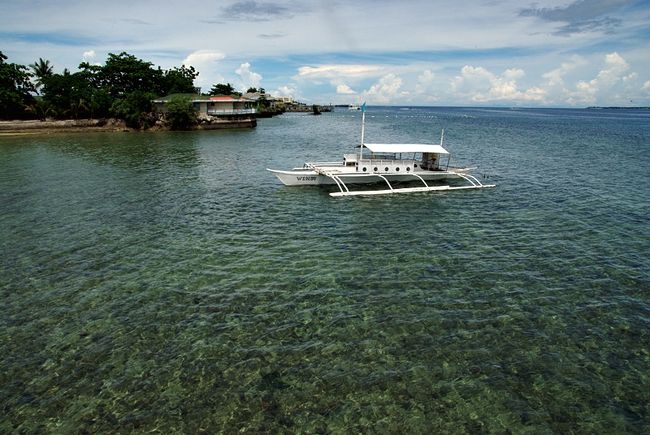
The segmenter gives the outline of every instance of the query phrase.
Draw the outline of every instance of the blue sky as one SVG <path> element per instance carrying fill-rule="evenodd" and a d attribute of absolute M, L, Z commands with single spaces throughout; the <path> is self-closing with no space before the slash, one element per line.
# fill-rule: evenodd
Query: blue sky
<path fill-rule="evenodd" d="M 190 63 L 201 72 L 196 84 L 207 90 L 215 83 L 230 82 L 237 88 L 262 87 L 274 95 L 290 96 L 305 102 L 346 104 L 366 101 L 370 104 L 403 105 L 444 105 L 554 107 L 627 106 L 650 105 L 650 0 L 521 0 L 455 1 L 375 0 L 337 1 L 252 0 L 163 2 L 148 0 L 132 1 L 0 0 L 0 48 L 12 62 L 30 64 L 40 57 L 51 60 L 58 72 L 67 67 L 73 71 L 82 60 L 101 64 L 109 53 L 127 52 L 166 68 Z"/>

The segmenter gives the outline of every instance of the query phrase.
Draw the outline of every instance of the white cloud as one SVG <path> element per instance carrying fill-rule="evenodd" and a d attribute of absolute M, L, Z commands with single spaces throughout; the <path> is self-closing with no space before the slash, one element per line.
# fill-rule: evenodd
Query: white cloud
<path fill-rule="evenodd" d="M 451 87 L 454 92 L 461 92 L 464 90 L 468 93 L 476 89 L 488 87 L 490 82 L 494 75 L 484 68 L 466 65 L 461 68 L 461 75 L 455 77 L 451 82 Z"/>
<path fill-rule="evenodd" d="M 251 71 L 250 67 L 251 67 L 250 63 L 246 62 L 241 64 L 235 72 L 240 78 L 242 82 L 242 88 L 245 92 L 245 90 L 251 87 L 258 88 L 262 77 L 260 74 Z"/>
<path fill-rule="evenodd" d="M 417 78 L 417 83 L 415 87 L 416 94 L 421 94 L 426 93 L 430 91 L 434 83 L 435 75 L 432 71 L 426 68 Z"/>
<path fill-rule="evenodd" d="M 599 95 L 607 92 L 621 82 L 633 79 L 635 73 L 625 76 L 625 72 L 630 68 L 625 59 L 616 52 L 605 55 L 605 68 L 601 70 L 594 79 L 587 81 L 581 80 L 577 83 L 575 92 L 571 93 L 567 101 L 571 104 L 593 104 L 597 102 Z"/>
<path fill-rule="evenodd" d="M 430 71 L 429 69 L 423 71 L 423 73 L 418 76 L 418 83 L 425 85 L 427 85 L 431 83 L 435 77 L 435 74 Z"/>
<path fill-rule="evenodd" d="M 349 87 L 350 86 L 343 84 L 341 84 L 337 86 L 336 91 L 337 94 L 346 94 L 344 95 L 351 94 L 356 94 L 356 92 Z"/>
<path fill-rule="evenodd" d="M 295 88 L 288 86 L 284 85 L 286 86 L 282 86 L 275 90 L 272 94 L 273 96 L 282 97 L 290 97 L 295 99 L 297 94 L 297 92 Z"/>
<path fill-rule="evenodd" d="M 336 79 L 344 77 L 353 77 L 360 78 L 377 76 L 381 74 L 382 67 L 377 65 L 353 65 L 332 64 L 328 65 L 323 65 L 315 67 L 309 66 L 303 66 L 298 69 L 298 77 L 303 78 L 330 79 Z"/>
<path fill-rule="evenodd" d="M 314 84 L 323 84 L 324 81 L 328 81 L 336 90 L 336 95 L 350 95 L 357 94 L 348 83 L 351 81 L 358 84 L 369 78 L 379 77 L 385 69 L 383 65 L 363 64 L 325 64 L 316 66 L 303 66 L 298 69 L 298 74 L 292 78 L 302 83 L 308 82 Z M 323 98 L 322 94 L 319 98 Z"/>
<path fill-rule="evenodd" d="M 519 68 L 513 68 L 507 69 L 500 75 L 495 74 L 485 68 L 466 65 L 461 69 L 461 75 L 455 77 L 451 83 L 452 89 L 475 102 L 487 103 L 493 101 L 527 101 L 544 102 L 546 95 L 546 91 L 539 87 L 532 87 L 524 91 L 520 91 L 518 87 L 517 80 L 525 76 L 525 72 Z"/>
<path fill-rule="evenodd" d="M 645 82 L 642 88 L 643 90 L 650 91 L 650 80 L 649 80 Z"/>
<path fill-rule="evenodd" d="M 548 88 L 553 88 L 557 87 L 562 88 L 565 84 L 565 77 L 570 73 L 580 66 L 584 65 L 586 62 L 582 57 L 575 55 L 568 61 L 562 63 L 560 67 L 542 74 L 542 76 L 546 81 L 544 85 Z"/>
<path fill-rule="evenodd" d="M 573 93 L 573 96 L 569 97 L 567 101 L 571 104 L 593 104 L 596 100 L 596 94 L 598 90 L 597 86 L 595 84 L 594 79 L 590 82 L 582 81 L 582 80 L 577 83 L 576 88 L 577 92 Z"/>
<path fill-rule="evenodd" d="M 193 52 L 186 57 L 181 63 L 188 66 L 193 66 L 196 68 L 225 58 L 224 54 L 220 52 L 209 50 L 199 50 Z"/>
<path fill-rule="evenodd" d="M 184 63 L 194 66 L 200 73 L 195 85 L 208 88 L 213 84 L 228 81 L 239 86 L 240 78 L 235 72 L 243 62 L 250 62 L 255 73 L 263 76 L 262 82 L 271 90 L 290 83 L 306 98 L 317 102 L 349 99 L 344 85 L 360 94 L 391 72 L 403 81 L 391 102 L 425 104 L 436 98 L 441 104 L 470 105 L 479 101 L 492 101 L 505 105 L 509 98 L 531 105 L 567 105 L 569 100 L 578 101 L 581 93 L 605 105 L 634 100 L 634 104 L 647 105 L 650 87 L 642 89 L 650 71 L 646 30 L 650 21 L 650 16 L 641 9 L 633 7 L 611 9 L 607 16 L 612 18 L 611 34 L 603 34 L 604 27 L 540 19 L 540 14 L 567 14 L 580 5 L 588 14 L 593 9 L 591 2 L 570 0 L 534 0 L 541 5 L 513 0 L 452 2 L 441 9 L 439 3 L 410 0 L 403 2 L 336 2 L 336 8 L 325 2 L 298 2 L 285 0 L 225 1 L 203 13 L 205 2 L 186 0 L 182 5 L 146 0 L 139 2 L 116 0 L 109 9 L 95 2 L 39 2 L 40 13 L 35 14 L 20 2 L 3 2 L 0 27 L 5 34 L 2 51 L 14 62 L 26 65 L 45 55 L 60 70 L 66 67 L 74 71 L 84 50 L 94 49 L 96 55 L 91 62 L 104 61 L 106 53 L 119 51 L 123 41 L 129 41 L 124 49 L 138 57 L 167 69 Z M 618 47 L 606 62 L 602 46 Z M 463 77 L 460 70 L 467 63 L 477 70 Z M 630 68 L 618 75 L 616 68 L 626 67 L 617 57 L 623 58 Z M 564 25 L 571 26 L 572 33 L 556 34 Z M 191 23 L 191 30 L 178 26 L 178 22 Z M 455 93 L 448 85 L 453 80 L 459 91 Z M 239 57 L 232 59 L 222 53 L 237 53 Z M 402 98 L 405 90 L 411 92 L 408 99 Z M 581 53 L 580 57 L 571 57 L 566 53 Z M 611 88 L 605 84 L 617 77 Z M 215 31 L 228 37 L 215 37 Z M 598 74 L 605 69 L 611 74 Z"/>
<path fill-rule="evenodd" d="M 226 56 L 221 52 L 210 50 L 199 50 L 191 53 L 182 61 L 182 64 L 188 66 L 193 66 L 199 73 L 199 75 L 195 81 L 195 85 L 208 90 L 212 85 L 225 82 L 224 78 L 218 71 L 218 61 L 223 60 Z"/>
<path fill-rule="evenodd" d="M 436 84 L 437 76 L 429 69 L 424 69 L 417 77 L 412 97 L 409 102 L 424 103 L 431 103 L 439 101 L 439 95 L 443 86 L 439 79 Z"/>
<path fill-rule="evenodd" d="M 527 101 L 542 102 L 542 103 L 546 100 L 547 96 L 547 91 L 540 87 L 532 87 L 527 89 L 523 94 L 523 100 Z"/>
<path fill-rule="evenodd" d="M 96 57 L 96 53 L 93 49 L 83 52 L 82 57 L 84 62 L 91 62 Z"/>
<path fill-rule="evenodd" d="M 623 73 L 629 69 L 628 63 L 616 52 L 605 55 L 606 68 L 600 71 L 596 79 L 598 83 L 597 84 L 601 86 L 611 86 L 622 79 Z"/>
<path fill-rule="evenodd" d="M 623 82 L 629 82 L 634 81 L 638 78 L 638 74 L 635 72 L 633 72 L 626 76 L 623 76 L 622 78 Z"/>
<path fill-rule="evenodd" d="M 396 74 L 390 73 L 380 78 L 378 82 L 372 85 L 364 94 L 369 102 L 383 104 L 388 104 L 394 101 L 396 97 L 404 96 L 404 93 L 400 93 L 399 91 L 404 81 L 398 76 Z"/>
<path fill-rule="evenodd" d="M 503 75 L 504 78 L 513 81 L 521 78 L 525 76 L 525 74 L 523 70 L 518 68 L 512 68 L 506 70 Z"/>
<path fill-rule="evenodd" d="M 95 61 L 96 55 L 95 49 L 94 51 L 93 49 L 83 52 L 82 57 L 82 62 L 84 62 L 95 65 L 99 66 L 103 65 L 99 62 Z"/>

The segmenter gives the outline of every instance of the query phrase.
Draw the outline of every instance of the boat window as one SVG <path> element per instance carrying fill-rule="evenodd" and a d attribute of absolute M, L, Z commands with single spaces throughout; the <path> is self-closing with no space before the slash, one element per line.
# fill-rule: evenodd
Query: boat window
<path fill-rule="evenodd" d="M 378 172 L 378 167 L 374 167 L 374 172 Z"/>
<path fill-rule="evenodd" d="M 364 166 L 362 170 L 364 171 L 362 172 L 364 172 L 368 171 L 367 170 L 366 166 L 365 168 Z"/>
<path fill-rule="evenodd" d="M 406 167 L 406 171 L 409 172 L 410 172 L 411 168 L 410 167 Z"/>
<path fill-rule="evenodd" d="M 389 170 L 389 168 L 387 167 L 385 167 L 385 172 L 388 172 Z"/>
<path fill-rule="evenodd" d="M 397 172 L 399 172 L 400 168 L 398 167 L 396 167 L 395 170 Z"/>

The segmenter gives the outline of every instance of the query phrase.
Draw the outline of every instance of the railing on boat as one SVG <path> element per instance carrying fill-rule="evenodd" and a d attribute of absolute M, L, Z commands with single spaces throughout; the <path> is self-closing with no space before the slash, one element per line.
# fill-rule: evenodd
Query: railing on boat
<path fill-rule="evenodd" d="M 255 114 L 257 109 L 253 108 L 248 108 L 246 109 L 234 109 L 224 110 L 212 109 L 208 109 L 207 112 L 210 115 L 240 115 Z"/>
<path fill-rule="evenodd" d="M 305 163 L 304 167 L 306 168 L 323 167 L 321 166 L 334 167 L 340 167 L 344 166 L 344 163 L 340 161 L 336 161 L 338 162 L 309 162 Z"/>

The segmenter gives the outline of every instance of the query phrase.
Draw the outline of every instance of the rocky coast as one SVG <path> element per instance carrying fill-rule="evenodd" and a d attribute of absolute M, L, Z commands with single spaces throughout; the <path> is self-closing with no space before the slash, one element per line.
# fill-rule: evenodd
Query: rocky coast
<path fill-rule="evenodd" d="M 0 121 L 0 136 L 12 135 L 33 134 L 104 132 L 117 132 L 140 131 L 140 129 L 129 128 L 123 120 L 112 118 L 106 119 L 88 119 L 66 120 L 20 120 Z M 256 126 L 257 122 L 254 117 L 246 117 L 224 120 L 211 120 L 210 122 L 199 120 L 198 124 L 192 129 L 198 130 L 208 130 L 232 128 L 251 128 Z M 164 123 L 159 121 L 153 126 L 145 130 L 148 131 L 165 131 L 170 129 Z"/>

